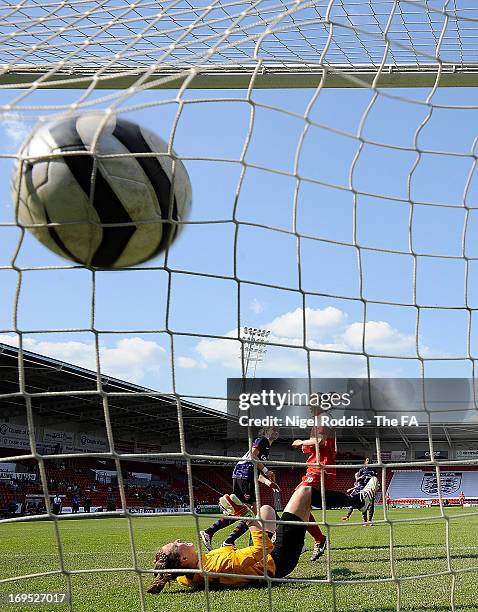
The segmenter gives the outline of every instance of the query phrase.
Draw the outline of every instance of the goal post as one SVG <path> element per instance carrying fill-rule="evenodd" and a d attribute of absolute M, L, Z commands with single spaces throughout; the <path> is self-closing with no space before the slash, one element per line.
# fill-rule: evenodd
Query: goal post
<path fill-rule="evenodd" d="M 163 463 L 171 484 L 188 493 L 184 509 L 166 508 L 163 517 L 187 516 L 199 547 L 204 520 L 195 497 L 198 483 L 208 495 L 224 484 L 223 470 L 240 460 L 258 430 L 249 426 L 241 443 L 230 433 L 239 416 L 226 411 L 238 398 L 229 396 L 225 379 L 267 378 L 300 379 L 308 392 L 315 379 L 343 380 L 345 394 L 353 383 L 368 403 L 375 379 L 413 380 L 392 398 L 405 413 L 412 399 L 425 417 L 419 428 L 402 421 L 383 427 L 349 427 L 338 439 L 341 458 L 334 468 L 352 481 L 366 453 L 380 474 L 382 503 L 393 480 L 391 505 L 420 507 L 434 501 L 429 514 L 409 516 L 384 503 L 374 517 L 381 530 L 379 574 L 334 567 L 334 533 L 347 526 L 325 509 L 315 513 L 330 542 L 320 572 L 285 578 L 282 587 L 324 588 L 327 609 L 348 610 L 346 587 L 358 588 L 367 602 L 388 609 L 424 608 L 425 602 L 412 580 L 447 583 L 436 604 L 455 610 L 475 604 L 467 589 L 477 570 L 453 528 L 477 517 L 473 510 L 451 517 L 447 505 L 461 496 L 473 499 L 478 451 L 476 384 L 478 285 L 478 198 L 477 165 L 478 9 L 463 0 L 274 0 L 152 1 L 22 0 L 0 6 L 0 174 L 4 180 L 0 208 L 0 307 L 0 355 L 15 359 L 18 369 L 0 372 L 1 464 L 35 464 L 58 558 L 55 568 L 2 566 L 0 592 L 36 579 L 67 588 L 70 609 L 82 611 L 77 582 L 87 575 L 93 590 L 95 572 L 103 578 L 110 597 L 118 575 L 128 575 L 126 609 L 150 609 L 144 585 L 151 578 L 150 545 L 130 505 L 124 464 Z M 17 217 L 18 197 L 6 188 L 15 162 L 28 163 L 19 153 L 23 141 L 39 123 L 92 111 L 133 120 L 158 133 L 190 173 L 193 196 L 191 219 L 181 220 L 182 236 L 158 258 L 117 272 L 68 262 L 38 244 Z M 118 478 L 118 513 L 127 523 L 119 562 L 80 564 L 67 531 L 75 517 L 53 513 L 51 464 L 84 459 L 111 461 Z M 289 448 L 293 438 L 306 439 L 306 430 L 289 426 L 283 445 L 268 465 L 286 478 L 303 467 L 303 458 Z M 418 544 L 418 559 L 404 558 L 402 547 L 416 545 L 407 529 L 434 523 L 442 537 L 441 556 L 435 560 L 433 545 Z M 261 605 L 272 611 L 296 602 L 280 599 L 269 576 Z M 0 518 L 0 528 L 37 525 L 40 515 Z M 214 591 L 206 587 L 204 598 L 193 602 L 207 610 L 215 610 Z M 465 396 L 453 397 L 451 379 L 467 380 Z M 182 609 L 185 600 L 168 599 L 169 610 Z M 366 550 L 370 541 L 356 531 L 354 537 Z M 218 466 L 215 480 L 207 480 L 210 464 Z M 444 387 L 427 385 L 434 378 L 448 380 Z M 56 434 L 64 436 L 60 445 L 50 443 Z M 17 484 L 5 466 L 0 472 Z"/>

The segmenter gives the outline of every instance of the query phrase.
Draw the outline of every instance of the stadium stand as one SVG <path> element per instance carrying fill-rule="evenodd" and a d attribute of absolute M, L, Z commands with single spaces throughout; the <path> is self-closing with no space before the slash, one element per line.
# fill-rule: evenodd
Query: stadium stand
<path fill-rule="evenodd" d="M 70 506 L 72 495 L 79 494 L 82 501 L 88 497 L 93 507 L 106 507 L 108 498 L 114 500 L 115 507 L 121 507 L 121 502 L 115 479 L 110 482 L 103 482 L 97 475 L 108 469 L 114 470 L 114 466 L 90 459 L 69 460 L 69 467 L 46 466 L 49 490 L 52 495 L 57 493 L 64 497 L 64 506 Z M 128 507 L 176 507 L 189 505 L 189 493 L 187 483 L 187 472 L 185 467 L 169 463 L 166 470 L 163 465 L 134 462 L 124 462 L 125 474 L 140 471 L 151 475 L 152 479 L 148 485 L 141 485 L 126 477 L 125 486 L 126 500 Z M 219 496 L 231 488 L 231 466 L 209 464 L 194 464 L 192 468 L 194 500 L 196 504 L 216 504 Z M 13 500 L 23 505 L 28 496 L 41 494 L 42 490 L 39 481 L 6 481 L 0 481 L 0 507 L 5 507 Z M 288 499 L 304 473 L 302 468 L 280 468 L 275 469 L 278 482 L 281 487 L 281 496 L 283 501 Z M 355 469 L 346 469 L 339 472 L 336 489 L 345 491 L 353 484 Z M 261 486 L 260 490 L 263 503 L 275 504 L 270 489 Z"/>
<path fill-rule="evenodd" d="M 393 472 L 393 477 L 388 488 L 388 493 L 393 504 L 415 504 L 438 503 L 438 485 L 436 473 L 432 467 L 426 470 L 399 470 Z M 475 503 L 478 499 L 478 469 L 473 466 L 453 466 L 453 471 L 449 468 L 442 468 L 440 472 L 441 488 L 442 497 L 455 504 L 459 504 L 459 494 L 463 491 L 466 501 Z"/>
<path fill-rule="evenodd" d="M 143 462 L 124 462 L 124 471 L 126 500 L 128 507 L 189 507 L 189 492 L 187 482 L 187 471 L 184 465 L 171 463 L 166 466 L 156 463 L 150 464 Z M 47 464 L 47 475 L 50 494 L 60 494 L 64 499 L 64 505 L 68 507 L 74 494 L 79 494 L 82 501 L 89 498 L 93 507 L 106 508 L 109 499 L 119 509 L 121 502 L 115 477 L 109 482 L 103 481 L 99 475 L 109 470 L 114 472 L 114 464 L 86 458 L 68 461 L 68 466 L 61 462 Z M 422 469 L 387 470 L 385 489 L 394 504 L 420 504 L 437 503 L 437 481 L 434 467 Z M 199 463 L 192 466 L 194 504 L 216 504 L 219 496 L 230 489 L 232 466 L 210 463 Z M 453 470 L 442 467 L 441 474 L 442 495 L 452 503 L 459 503 L 459 494 L 463 490 L 467 502 L 476 502 L 478 498 L 478 468 L 474 466 L 454 466 Z M 11 501 L 23 505 L 30 496 L 40 495 L 42 491 L 39 480 L 0 480 L 0 508 L 6 508 Z M 293 468 L 277 467 L 275 470 L 283 501 L 288 499 L 304 473 L 304 469 L 297 467 Z M 346 468 L 337 472 L 336 489 L 345 492 L 354 482 L 355 469 Z M 260 486 L 262 503 L 274 504 L 272 493 L 268 488 Z M 136 472 L 151 475 L 151 480 L 147 483 L 127 477 Z M 0 456 L 6 456 L 8 449 L 0 449 Z M 379 503 L 382 499 L 382 491 L 376 496 Z M 33 465 L 23 469 L 33 470 Z"/>
<path fill-rule="evenodd" d="M 72 494 L 78 492 L 82 500 L 90 499 L 92 507 L 121 506 L 117 482 L 98 478 L 98 472 L 116 472 L 116 465 L 111 456 L 104 426 L 103 398 L 97 391 L 96 373 L 73 365 L 25 351 L 24 356 L 26 389 L 31 395 L 37 449 L 44 457 L 50 497 L 57 493 L 64 496 L 64 505 L 71 505 Z M 164 457 L 181 451 L 179 443 L 178 408 L 176 398 L 109 377 L 102 377 L 102 390 L 108 395 L 111 426 L 125 484 L 126 503 L 128 508 L 176 508 L 189 506 L 189 491 L 186 464 L 183 459 Z M 182 399 L 181 410 L 185 436 L 183 443 L 190 455 L 217 456 L 218 460 L 213 462 L 197 458 L 192 461 L 192 485 L 195 504 L 216 504 L 218 497 L 230 489 L 232 465 L 219 457 L 242 456 L 246 442 L 228 435 L 230 426 L 237 417 Z M 38 464 L 30 455 L 24 399 L 20 393 L 18 369 L 18 348 L 0 344 L 0 461 L 25 456 L 20 472 L 34 472 Z M 433 477 L 425 475 L 434 468 L 412 468 L 407 472 L 398 471 L 395 467 L 386 471 L 385 488 L 392 499 L 421 500 L 434 499 L 421 489 L 424 477 L 429 491 L 433 489 Z M 415 457 L 417 452 L 426 453 L 428 434 L 427 428 L 403 427 L 399 435 L 391 429 L 383 432 L 382 448 L 389 460 L 402 461 Z M 346 428 L 338 431 L 338 463 L 359 465 L 365 456 L 373 457 L 375 432 Z M 454 445 L 475 457 L 478 450 L 478 437 L 470 430 L 439 426 L 432 432 L 438 448 L 442 445 L 439 458 L 453 459 Z M 42 496 L 39 475 L 36 471 L 36 480 L 11 479 L 4 473 L 0 479 L 0 509 L 15 500 L 21 506 L 31 496 Z M 305 467 L 271 466 L 281 487 L 282 501 L 287 500 L 305 472 Z M 443 472 L 463 473 L 458 491 L 464 490 L 467 500 L 478 498 L 478 466 L 441 467 Z M 305 430 L 290 431 L 289 440 L 278 440 L 273 446 L 278 460 L 301 462 L 305 459 L 290 447 L 291 435 L 302 436 Z M 353 485 L 356 468 L 337 469 L 336 489 L 344 492 Z M 270 490 L 261 486 L 261 501 L 272 504 L 274 500 Z M 152 475 L 149 482 L 130 476 L 135 473 Z M 84 452 L 99 454 L 102 458 L 81 456 Z M 453 493 L 443 495 L 453 500 Z"/>

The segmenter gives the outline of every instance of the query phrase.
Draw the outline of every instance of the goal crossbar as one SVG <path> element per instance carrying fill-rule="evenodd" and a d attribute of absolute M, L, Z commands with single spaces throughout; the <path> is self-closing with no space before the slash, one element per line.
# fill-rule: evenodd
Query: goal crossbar
<path fill-rule="evenodd" d="M 258 66 L 216 66 L 212 67 L 166 66 L 149 74 L 143 85 L 149 89 L 177 89 L 186 78 L 192 77 L 188 84 L 189 89 L 247 89 L 253 80 L 254 88 L 268 89 L 297 88 L 314 88 L 320 85 L 325 88 L 351 88 L 370 87 L 374 82 L 377 88 L 411 88 L 432 87 L 437 83 L 443 87 L 478 87 L 478 64 L 422 65 L 386 65 L 380 70 L 374 65 L 338 65 L 302 64 L 276 65 L 262 64 Z M 51 66 L 28 65 L 5 71 L 0 76 L 0 87 L 27 89 L 35 82 L 40 89 L 82 89 L 94 80 L 96 89 L 122 89 L 133 87 L 145 70 L 112 68 L 97 76 L 97 68 L 71 67 L 56 68 Z M 50 72 L 49 78 L 37 79 Z"/>

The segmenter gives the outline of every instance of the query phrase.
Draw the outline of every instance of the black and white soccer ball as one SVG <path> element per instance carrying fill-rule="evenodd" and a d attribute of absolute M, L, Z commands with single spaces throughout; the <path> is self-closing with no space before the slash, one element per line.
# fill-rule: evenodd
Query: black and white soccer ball
<path fill-rule="evenodd" d="M 124 119 L 95 112 L 64 118 L 42 125 L 31 134 L 20 153 L 13 180 L 13 195 L 16 206 L 18 200 L 18 220 L 20 225 L 27 226 L 40 242 L 59 255 L 84 265 L 102 268 L 121 268 L 145 262 L 162 252 L 173 242 L 189 212 L 191 204 L 191 184 L 183 163 L 173 155 L 168 155 L 168 144 L 150 130 Z M 152 152 L 158 155 L 138 155 Z"/>

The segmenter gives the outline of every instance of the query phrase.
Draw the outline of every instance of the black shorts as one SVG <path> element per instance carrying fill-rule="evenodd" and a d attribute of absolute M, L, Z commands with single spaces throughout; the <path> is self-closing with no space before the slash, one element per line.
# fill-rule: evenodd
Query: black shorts
<path fill-rule="evenodd" d="M 280 523 L 277 528 L 275 544 L 271 555 L 274 560 L 276 567 L 275 577 L 280 578 L 288 575 L 294 570 L 298 563 L 303 548 L 307 525 L 286 524 Z M 280 521 L 302 521 L 298 516 L 288 512 L 283 512 Z"/>
<path fill-rule="evenodd" d="M 248 504 L 252 504 L 256 502 L 255 484 L 254 479 L 247 479 L 233 478 L 233 493 L 243 502 Z"/>

